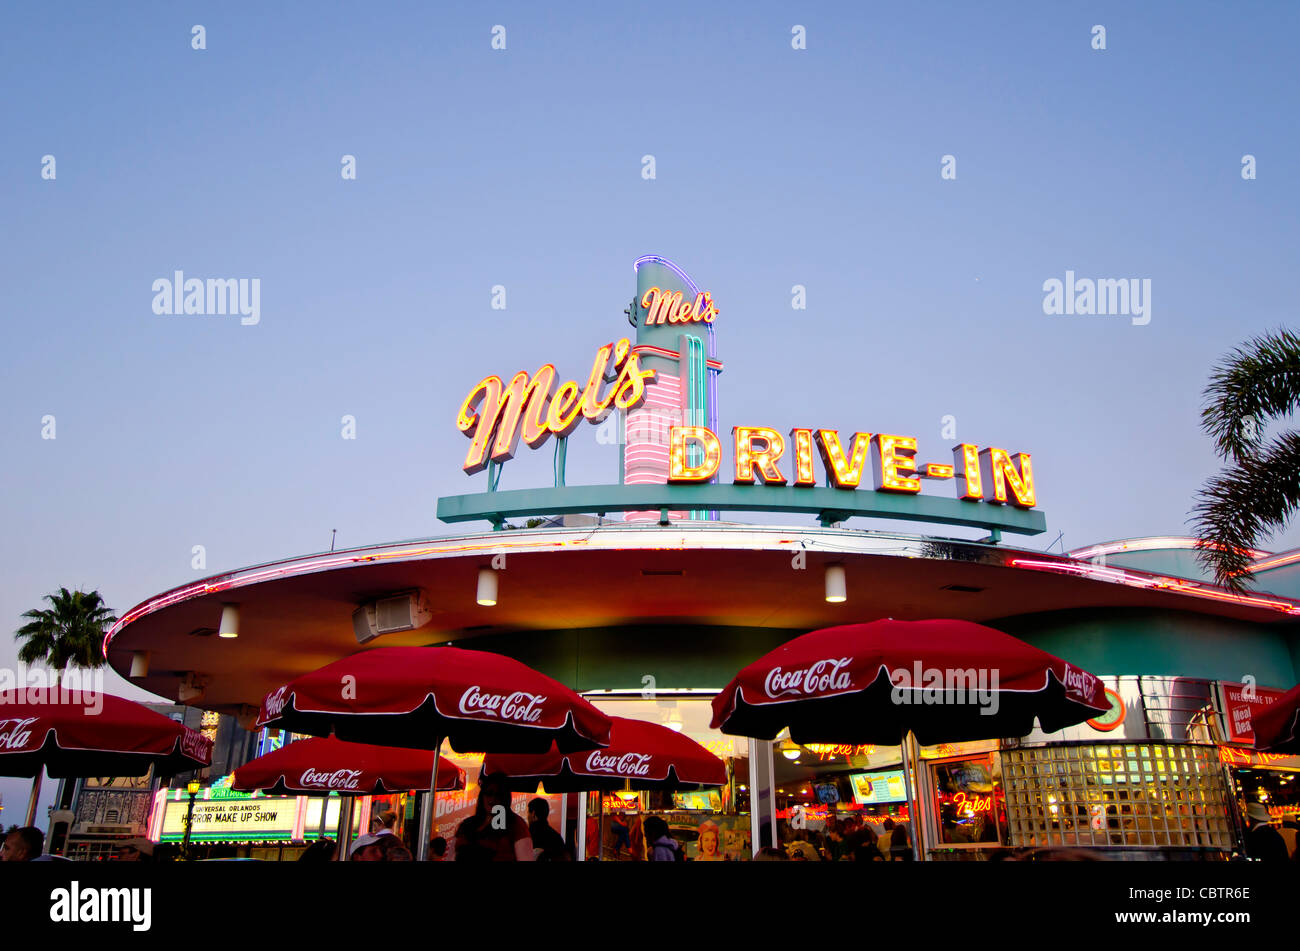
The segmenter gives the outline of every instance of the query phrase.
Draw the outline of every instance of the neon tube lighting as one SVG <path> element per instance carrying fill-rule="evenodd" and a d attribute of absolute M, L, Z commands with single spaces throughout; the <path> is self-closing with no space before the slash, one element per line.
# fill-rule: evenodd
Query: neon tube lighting
<path fill-rule="evenodd" d="M 1300 603 L 1236 594 L 1188 580 L 1136 573 L 1128 570 L 1085 564 L 1014 558 L 1009 561 L 1010 566 L 1068 574 L 1085 578 L 1112 582 L 1145 589 L 1171 590 L 1178 593 L 1224 602 L 1271 609 L 1290 614 L 1300 614 Z"/>
<path fill-rule="evenodd" d="M 1089 560 L 1096 557 L 1122 551 L 1147 551 L 1167 549 L 1183 550 L 1196 548 L 1197 539 L 1189 536 L 1160 536 L 1158 537 L 1128 539 L 1098 544 L 1069 552 L 1069 557 L 1076 560 Z M 1256 558 L 1267 556 L 1268 552 L 1250 549 L 1242 550 Z"/>
<path fill-rule="evenodd" d="M 1300 560 L 1300 550 L 1280 554 L 1262 561 L 1260 561 L 1250 567 L 1249 572 L 1252 573 L 1284 566 Z"/>
<path fill-rule="evenodd" d="M 645 255 L 634 261 L 634 274 L 642 264 L 651 263 L 662 265 L 676 274 L 691 290 L 693 294 L 700 294 L 699 288 L 684 270 L 670 260 L 657 255 Z"/>

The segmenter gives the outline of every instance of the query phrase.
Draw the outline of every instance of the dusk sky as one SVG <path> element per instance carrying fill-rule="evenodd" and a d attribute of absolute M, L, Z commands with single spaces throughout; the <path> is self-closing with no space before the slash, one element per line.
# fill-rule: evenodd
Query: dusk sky
<path fill-rule="evenodd" d="M 1041 550 L 1151 534 L 1185 534 L 1196 488 L 1219 466 L 1198 417 L 1209 368 L 1238 343 L 1287 323 L 1294 310 L 1298 210 L 1295 41 L 1300 8 L 1290 4 L 940 4 L 877 6 L 753 2 L 717 9 L 696 4 L 478 5 L 7 4 L 0 17 L 3 345 L 0 490 L 5 500 L 5 543 L 0 554 L 0 621 L 11 631 L 58 586 L 99 589 L 118 614 L 162 590 L 212 573 L 329 548 L 333 528 L 340 547 L 457 532 L 434 518 L 438 496 L 483 491 L 486 478 L 460 472 L 467 441 L 454 424 L 461 399 L 479 378 L 555 363 L 564 379 L 586 376 L 596 347 L 632 332 L 622 313 L 635 289 L 632 261 L 649 252 L 675 260 L 717 301 L 721 425 L 805 426 L 915 435 L 923 461 L 948 461 L 942 417 L 954 415 L 957 439 L 1031 453 L 1047 534 L 1007 542 Z M 155 315 L 153 283 L 180 270 L 188 277 L 259 280 L 260 317 Z M 1045 314 L 1044 282 L 1076 278 L 1150 281 L 1149 318 Z M 569 441 L 569 484 L 617 481 L 617 451 L 586 424 Z M 550 485 L 550 447 L 507 464 L 501 489 Z M 20 819 L 29 784 L 0 779 L 5 824 Z M 855 520 L 850 527 L 919 531 L 919 526 Z M 16 645 L 1 636 L 0 668 L 15 665 Z M 1274 549 L 1300 545 L 1299 528 L 1271 541 Z M 492 286 L 505 286 L 507 308 L 491 308 Z M 110 691 L 145 696 L 110 673 Z M 794 285 L 806 287 L 806 310 L 791 308 Z M 206 548 L 206 570 L 191 568 L 193 546 Z M 206 49 L 192 49 L 193 25 L 204 26 Z M 505 26 L 505 50 L 492 48 L 494 25 Z M 356 439 L 343 439 L 343 416 L 355 417 Z"/>

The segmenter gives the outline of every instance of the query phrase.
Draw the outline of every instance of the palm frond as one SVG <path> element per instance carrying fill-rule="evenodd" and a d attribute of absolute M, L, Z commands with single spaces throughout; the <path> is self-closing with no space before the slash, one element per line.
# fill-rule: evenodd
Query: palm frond
<path fill-rule="evenodd" d="M 1220 457 L 1235 461 L 1248 457 L 1259 446 L 1259 434 L 1266 422 L 1285 415 L 1300 406 L 1300 337 L 1285 328 L 1256 338 L 1237 348 L 1213 370 L 1204 394 L 1206 401 L 1202 414 L 1202 427 L 1213 440 Z"/>
<path fill-rule="evenodd" d="M 1240 593 L 1248 590 L 1250 552 L 1274 532 L 1282 528 L 1300 505 L 1300 434 L 1289 432 L 1282 434 L 1262 451 L 1242 457 L 1233 470 L 1226 470 L 1210 480 L 1198 494 L 1193 510 L 1193 519 L 1198 540 L 1198 559 L 1212 573 L 1217 584 Z"/>
<path fill-rule="evenodd" d="M 51 607 L 44 609 L 31 609 L 21 616 L 29 621 L 14 632 L 15 640 L 24 641 L 18 652 L 19 659 L 23 664 L 44 663 L 55 671 L 61 671 L 70 663 L 80 667 L 101 667 L 106 661 L 102 652 L 102 640 L 105 630 L 117 619 L 97 591 L 87 592 L 60 588 L 58 592 L 44 597 Z"/>

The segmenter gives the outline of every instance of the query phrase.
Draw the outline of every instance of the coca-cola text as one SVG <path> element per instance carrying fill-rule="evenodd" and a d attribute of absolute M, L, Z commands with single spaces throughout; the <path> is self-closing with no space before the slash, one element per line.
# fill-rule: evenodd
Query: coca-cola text
<path fill-rule="evenodd" d="M 775 698 L 789 694 L 810 696 L 815 694 L 841 691 L 851 688 L 851 675 L 847 668 L 852 661 L 851 657 L 819 661 L 806 668 L 789 671 L 776 667 L 770 670 L 765 678 L 764 687 L 767 696 Z"/>
<path fill-rule="evenodd" d="M 461 713 L 469 715 L 484 715 L 510 721 L 526 723 L 534 723 L 540 720 L 543 711 L 542 706 L 547 698 L 543 695 L 518 691 L 508 694 L 485 693 L 476 685 L 463 692 L 459 702 L 459 709 Z"/>

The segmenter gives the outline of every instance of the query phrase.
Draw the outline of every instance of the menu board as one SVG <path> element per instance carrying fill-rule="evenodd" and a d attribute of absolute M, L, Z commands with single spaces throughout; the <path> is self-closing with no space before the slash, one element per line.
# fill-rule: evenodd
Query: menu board
<path fill-rule="evenodd" d="M 852 785 L 854 800 L 862 805 L 906 801 L 907 795 L 903 772 L 899 770 L 854 774 L 849 777 Z"/>
<path fill-rule="evenodd" d="M 700 810 L 717 811 L 721 809 L 721 798 L 718 790 L 701 790 L 693 791 L 674 792 L 673 797 L 674 808 L 688 810 Z"/>

